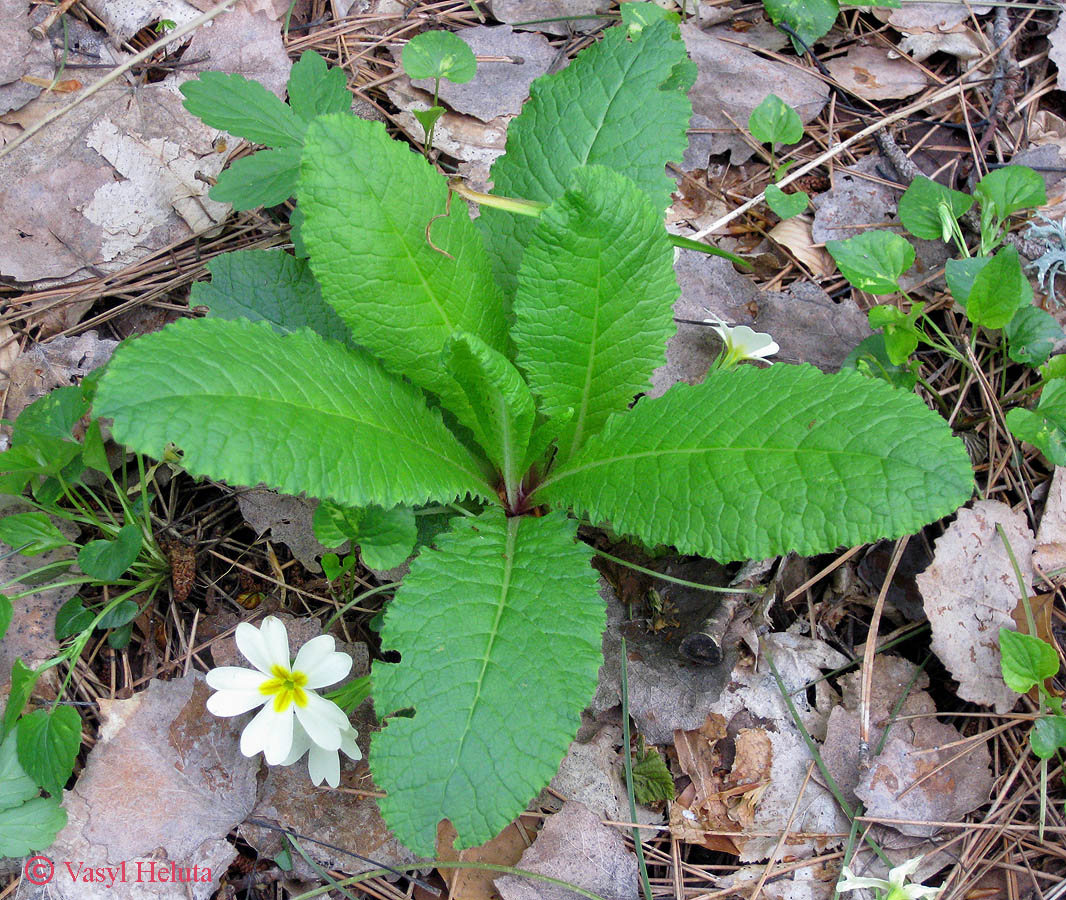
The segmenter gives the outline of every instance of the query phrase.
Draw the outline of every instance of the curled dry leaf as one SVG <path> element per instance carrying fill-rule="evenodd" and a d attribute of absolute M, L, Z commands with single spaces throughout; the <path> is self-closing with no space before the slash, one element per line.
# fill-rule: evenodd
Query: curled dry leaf
<path fill-rule="evenodd" d="M 596 17 L 597 13 L 604 13 L 610 4 L 607 0 L 491 0 L 492 14 L 498 21 L 512 25 L 519 29 L 538 31 L 550 34 L 565 35 L 575 32 L 594 31 L 609 24 L 610 20 Z"/>
<path fill-rule="evenodd" d="M 812 235 L 812 220 L 806 216 L 797 216 L 780 222 L 768 232 L 768 236 L 787 250 L 816 278 L 827 277 L 835 271 L 835 262 L 825 248 L 817 245 Z"/>
<path fill-rule="evenodd" d="M 980 38 L 967 26 L 973 16 L 987 13 L 990 7 L 982 5 L 959 5 L 947 3 L 918 3 L 907 3 L 896 9 L 873 9 L 874 16 L 896 28 L 904 36 L 898 45 L 900 51 L 921 62 L 939 50 L 967 61 L 979 57 L 985 51 Z"/>
<path fill-rule="evenodd" d="M 1066 578 L 1066 467 L 1056 467 L 1037 532 L 1032 558 L 1033 565 L 1048 577 L 1059 583 Z"/>
<path fill-rule="evenodd" d="M 905 57 L 893 56 L 884 48 L 868 46 L 854 46 L 846 55 L 829 60 L 826 65 L 834 79 L 847 89 L 868 100 L 880 100 L 904 98 L 917 93 L 929 85 L 930 79 L 921 68 Z"/>
<path fill-rule="evenodd" d="M 269 530 L 273 539 L 286 545 L 295 557 L 310 571 L 317 573 L 322 570 L 316 558 L 329 551 L 314 536 L 312 521 L 317 500 L 281 494 L 265 488 L 253 488 L 239 491 L 236 496 L 243 517 L 259 537 Z"/>
<path fill-rule="evenodd" d="M 998 632 L 1001 627 L 1014 628 L 1012 613 L 1021 597 L 1012 562 L 996 527 L 1001 526 L 1021 572 L 1025 590 L 1031 593 L 1034 538 L 1022 513 L 1016 513 L 1000 501 L 977 501 L 971 509 L 960 509 L 956 520 L 936 543 L 933 564 L 916 578 L 932 630 L 932 649 L 959 683 L 958 694 L 963 700 L 993 706 L 998 714 L 1007 713 L 1020 696 L 1005 685 L 1002 676 Z"/>

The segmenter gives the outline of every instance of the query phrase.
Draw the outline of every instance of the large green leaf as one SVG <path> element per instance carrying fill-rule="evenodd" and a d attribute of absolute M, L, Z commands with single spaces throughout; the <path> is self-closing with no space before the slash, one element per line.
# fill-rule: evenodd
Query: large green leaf
<path fill-rule="evenodd" d="M 56 835 L 66 824 L 67 816 L 57 799 L 39 797 L 37 784 L 28 776 L 19 763 L 16 750 L 16 736 L 12 733 L 0 745 L 0 857 L 19 857 L 35 850 L 43 850 L 53 843 Z"/>
<path fill-rule="evenodd" d="M 669 82 L 676 68 L 688 62 L 676 23 L 663 21 L 643 27 L 637 36 L 629 41 L 625 24 L 609 29 L 599 43 L 582 52 L 564 71 L 535 80 L 523 111 L 509 124 L 505 154 L 492 165 L 493 193 L 545 202 L 555 201 L 571 184 L 573 170 L 587 164 L 601 164 L 627 175 L 648 194 L 657 210 L 664 212 L 675 184 L 663 170 L 667 161 L 680 160 L 687 145 L 686 129 L 692 113 L 684 78 Z M 522 253 L 537 222 L 484 206 L 479 219 L 493 263 L 493 269 L 507 296 L 513 296 Z"/>
<path fill-rule="evenodd" d="M 198 282 L 193 285 L 190 300 L 191 305 L 207 305 L 211 315 L 227 319 L 244 318 L 253 321 L 266 320 L 281 334 L 307 327 L 326 338 L 346 343 L 351 341 L 350 331 L 333 308 L 324 302 L 318 285 L 306 261 L 279 250 L 248 250 L 220 254 L 206 265 L 212 277 L 210 282 Z"/>
<path fill-rule="evenodd" d="M 376 360 L 305 330 L 280 336 L 266 323 L 206 319 L 180 320 L 161 331 L 124 344 L 116 352 L 97 390 L 94 413 L 114 418 L 113 436 L 129 448 L 159 458 L 170 441 L 184 450 L 183 466 L 190 472 L 246 486 L 262 482 L 287 493 L 305 492 L 352 506 L 443 501 L 465 494 L 494 498 L 476 462 L 443 425 L 439 412 L 430 409 L 418 388 L 386 372 Z"/>
<path fill-rule="evenodd" d="M 278 148 L 300 146 L 304 125 L 292 109 L 258 82 L 237 74 L 209 71 L 201 73 L 200 78 L 183 83 L 179 88 L 185 99 L 183 104 L 188 111 L 208 125 L 247 139 L 252 142 Z"/>
<path fill-rule="evenodd" d="M 533 429 L 536 411 L 529 387 L 509 360 L 473 335 L 461 334 L 452 338 L 446 346 L 444 354 L 446 368 L 469 402 L 468 410 L 457 414 L 460 423 L 469 429 L 478 443 L 504 477 L 504 483 L 512 489 L 518 485 L 525 472 L 523 468 Z"/>
<path fill-rule="evenodd" d="M 450 216 L 433 221 L 430 237 L 435 245 L 455 258 L 444 255 L 427 242 L 427 228 L 435 216 L 444 214 L 448 192 L 446 182 L 423 158 L 389 137 L 381 123 L 335 114 L 315 120 L 307 131 L 299 197 L 305 216 L 301 232 L 324 296 L 350 327 L 357 342 L 379 357 L 386 366 L 433 390 L 440 391 L 441 367 L 440 355 L 446 341 L 457 331 L 473 333 L 499 352 L 507 348 L 502 299 L 494 283 L 480 235 L 461 203 L 455 204 Z"/>
<path fill-rule="evenodd" d="M 301 152 L 300 146 L 270 150 L 262 150 L 252 155 L 238 159 L 220 174 L 217 183 L 209 192 L 211 199 L 223 203 L 230 203 L 238 210 L 247 210 L 262 206 L 273 206 L 284 202 L 294 194 L 299 177 Z"/>
<path fill-rule="evenodd" d="M 401 653 L 400 664 L 375 662 L 373 672 L 375 709 L 382 715 L 413 706 L 414 717 L 394 717 L 372 739 L 372 769 L 375 781 L 388 795 L 379 802 L 384 818 L 399 840 L 424 857 L 434 855 L 438 820 L 448 817 L 458 833 L 458 848 L 479 845 L 502 830 L 552 777 L 575 734 L 581 712 L 595 691 L 605 616 L 587 546 L 575 542 L 576 523 L 557 513 L 542 517 L 506 517 L 495 508 L 478 517 L 453 519 L 451 531 L 436 538 L 437 550 L 424 549 L 388 607 L 381 635 L 383 648 Z"/>
<path fill-rule="evenodd" d="M 712 376 L 700 386 L 677 384 L 659 399 L 640 401 L 633 410 L 612 417 L 604 431 L 532 493 L 532 502 L 550 502 L 587 511 L 594 522 L 609 520 L 616 531 L 635 534 L 648 543 L 671 543 L 683 552 L 711 556 L 722 561 L 768 557 L 791 550 L 809 554 L 905 534 L 950 512 L 969 499 L 972 489 L 972 467 L 962 442 L 953 437 L 946 423 L 914 396 L 850 372 L 829 376 L 810 366 L 775 366 L 765 370 L 748 366 Z"/>
<path fill-rule="evenodd" d="M 39 709 L 27 714 L 19 721 L 16 732 L 19 763 L 27 773 L 54 796 L 61 799 L 63 787 L 72 774 L 74 764 L 81 742 L 81 720 L 73 707 L 60 706 L 50 710 Z"/>
<path fill-rule="evenodd" d="M 297 116 L 308 123 L 319 115 L 335 112 L 348 112 L 352 104 L 352 96 L 347 89 L 347 76 L 343 67 L 328 67 L 324 58 L 314 51 L 304 51 L 297 63 L 291 68 L 287 86 L 290 106 Z"/>
<path fill-rule="evenodd" d="M 560 458 L 565 459 L 589 437 L 599 431 L 610 414 L 625 409 L 636 394 L 647 388 L 652 372 L 665 361 L 665 342 L 674 330 L 672 307 L 679 293 L 673 269 L 673 249 L 663 229 L 659 211 L 631 180 L 602 166 L 575 169 L 573 187 L 543 213 L 522 259 L 514 305 L 516 322 L 511 332 L 518 350 L 517 361 L 539 399 L 541 411 L 550 418 L 571 407 L 575 413 L 558 438 Z"/>

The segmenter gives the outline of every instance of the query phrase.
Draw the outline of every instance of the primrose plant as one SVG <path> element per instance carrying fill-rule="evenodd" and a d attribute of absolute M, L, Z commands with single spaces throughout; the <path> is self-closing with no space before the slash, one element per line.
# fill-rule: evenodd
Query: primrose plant
<path fill-rule="evenodd" d="M 212 279 L 192 299 L 211 308 L 207 318 L 185 319 L 119 347 L 98 389 L 95 412 L 113 418 L 116 438 L 141 451 L 159 453 L 173 441 L 190 473 L 319 497 L 329 527 L 376 551 L 389 542 L 397 558 L 413 551 L 415 512 L 442 503 L 453 513 L 446 528 L 420 550 L 383 616 L 381 647 L 400 660 L 373 664 L 371 696 L 386 724 L 372 738 L 370 762 L 384 816 L 398 838 L 422 856 L 433 856 L 439 819 L 451 819 L 462 847 L 483 843 L 507 825 L 554 774 L 596 688 L 606 616 L 588 546 L 576 537 L 581 521 L 725 562 L 793 551 L 812 553 L 908 533 L 954 510 L 971 496 L 972 472 L 965 450 L 942 419 L 917 398 L 853 373 L 827 375 L 810 366 L 721 365 L 700 385 L 677 384 L 658 399 L 638 398 L 665 357 L 678 290 L 664 217 L 672 189 L 664 164 L 682 156 L 691 109 L 686 93 L 695 76 L 675 22 L 664 19 L 612 28 L 562 72 L 538 79 L 491 173 L 498 194 L 524 203 L 484 204 L 476 222 L 450 198 L 448 179 L 379 124 L 309 102 L 335 76 L 307 55 L 294 67 L 287 106 L 240 77 L 214 74 L 184 85 L 188 107 L 210 125 L 261 141 L 267 119 L 300 162 L 289 183 L 297 196 L 304 261 L 281 251 L 236 252 L 211 263 Z"/>
<path fill-rule="evenodd" d="M 798 143 L 803 137 L 803 124 L 798 114 L 775 94 L 770 94 L 749 114 L 748 129 L 756 140 L 770 145 L 769 161 L 774 181 L 765 190 L 764 194 L 768 207 L 782 219 L 788 219 L 803 212 L 808 205 L 809 195 L 803 191 L 787 193 L 776 184 L 796 162 L 790 161 L 777 166 L 775 154 L 779 146 Z"/>

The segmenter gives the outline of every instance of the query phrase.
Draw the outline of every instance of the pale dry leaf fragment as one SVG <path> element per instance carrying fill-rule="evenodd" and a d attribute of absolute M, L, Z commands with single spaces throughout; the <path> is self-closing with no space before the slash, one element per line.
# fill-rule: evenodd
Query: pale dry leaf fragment
<path fill-rule="evenodd" d="M 439 100 L 456 112 L 474 116 L 486 123 L 503 115 L 513 116 L 518 114 L 529 95 L 531 81 L 547 72 L 556 55 L 555 49 L 541 35 L 515 32 L 509 25 L 496 26 L 477 26 L 460 29 L 456 33 L 470 48 L 479 59 L 476 75 L 472 80 L 459 84 L 443 79 L 440 84 Z M 428 92 L 433 91 L 433 79 L 422 79 L 412 82 L 415 87 Z M 483 57 L 498 57 L 500 61 L 487 61 Z"/>
<path fill-rule="evenodd" d="M 281 494 L 266 488 L 251 488 L 237 493 L 237 501 L 245 521 L 261 536 L 269 529 L 274 540 L 285 544 L 296 558 L 309 570 L 316 573 L 322 570 L 316 559 L 329 550 L 315 539 L 312 523 L 314 511 L 318 504 L 317 500 Z"/>
<path fill-rule="evenodd" d="M 454 844 L 457 834 L 448 820 L 443 820 L 438 827 L 437 859 L 448 861 L 474 862 L 513 867 L 517 866 L 522 854 L 534 840 L 539 819 L 530 816 L 518 818 L 491 840 L 479 846 L 455 851 Z M 457 869 L 442 868 L 441 873 L 449 888 L 449 900 L 496 900 L 497 894 L 493 882 L 498 873 L 490 869 Z"/>
<path fill-rule="evenodd" d="M 837 57 L 827 62 L 826 66 L 835 80 L 858 96 L 871 100 L 880 100 L 904 98 L 917 93 L 930 84 L 930 79 L 922 69 L 907 59 L 890 55 L 888 50 L 880 47 L 864 46 L 855 46 L 842 57 Z"/>
<path fill-rule="evenodd" d="M 756 152 L 737 128 L 746 129 L 749 115 L 769 93 L 774 93 L 797 112 L 802 122 L 807 123 L 818 115 L 828 100 L 828 86 L 799 67 L 764 59 L 753 51 L 719 39 L 690 24 L 683 24 L 681 30 L 687 49 L 698 70 L 697 80 L 688 95 L 694 107 L 690 127 L 690 143 L 683 160 L 685 171 L 706 167 L 709 155 L 729 152 L 732 165 L 743 163 Z"/>
<path fill-rule="evenodd" d="M 1057 583 L 1066 577 L 1066 467 L 1056 466 L 1037 532 L 1032 559 L 1033 565 Z"/>
<path fill-rule="evenodd" d="M 51 48 L 47 41 L 33 39 L 28 31 L 35 23 L 34 17 L 30 14 L 31 8 L 24 0 L 0 0 L 0 45 L 4 51 L 0 56 L 0 114 L 19 108 L 40 94 L 43 88 L 23 80 L 23 75 L 42 79 L 52 79 L 55 69 Z"/>
<path fill-rule="evenodd" d="M 956 57 L 965 62 L 979 58 L 984 52 L 981 41 L 970 29 L 944 33 L 929 31 L 922 31 L 905 35 L 898 44 L 899 50 L 912 58 L 915 62 L 922 62 L 937 52 L 942 52 Z"/>
<path fill-rule="evenodd" d="M 770 238 L 789 250 L 796 259 L 816 278 L 827 277 L 835 271 L 835 262 L 825 248 L 817 245 L 812 235 L 812 220 L 806 216 L 797 216 L 780 222 L 767 233 Z"/>
<path fill-rule="evenodd" d="M 595 14 L 605 12 L 609 5 L 608 0 L 491 0 L 493 18 L 522 30 L 531 30 L 558 35 L 565 35 L 575 32 L 579 33 L 596 30 L 610 23 L 609 19 L 599 18 Z"/>
<path fill-rule="evenodd" d="M 1059 71 L 1058 82 L 1059 90 L 1063 90 L 1064 81 L 1062 74 L 1066 69 L 1066 16 L 1060 15 L 1057 26 L 1048 36 L 1049 47 L 1048 54 L 1049 58 Z"/>
<path fill-rule="evenodd" d="M 971 509 L 960 509 L 956 520 L 936 543 L 933 564 L 916 578 L 932 631 L 932 649 L 959 683 L 958 694 L 963 700 L 993 706 L 1000 715 L 1012 709 L 1019 695 L 1006 686 L 1002 678 L 998 631 L 1002 627 L 1014 629 L 1012 614 L 1021 597 L 1012 564 L 996 527 L 1001 526 L 1021 571 L 1026 592 L 1031 592 L 1034 538 L 1023 513 L 1016 513 L 1000 501 L 977 501 Z"/>
<path fill-rule="evenodd" d="M 907 33 L 920 30 L 946 32 L 956 28 L 971 20 L 974 15 L 982 15 L 988 12 L 990 7 L 983 4 L 964 4 L 929 2 L 914 2 L 904 4 L 897 8 L 876 8 L 872 11 L 876 18 L 887 22 L 897 29 Z"/>
<path fill-rule="evenodd" d="M 636 858 L 627 848 L 621 835 L 616 829 L 606 826 L 582 804 L 576 801 L 569 801 L 556 813 L 547 818 L 535 842 L 521 857 L 518 868 L 566 881 L 593 892 L 608 900 L 633 900 L 638 890 Z M 496 879 L 495 883 L 503 900 L 575 900 L 579 895 L 558 885 L 507 875 Z"/>
<path fill-rule="evenodd" d="M 125 860 L 128 873 L 126 882 L 73 881 L 65 867 L 57 865 L 50 896 L 56 900 L 81 900 L 158 898 L 162 900 L 205 900 L 212 895 L 236 852 L 224 837 L 247 816 L 255 803 L 258 761 L 243 757 L 238 747 L 239 723 L 219 720 L 205 713 L 204 704 L 210 693 L 199 672 L 167 682 L 153 680 L 145 691 L 127 700 L 100 700 L 104 718 L 98 740 L 75 787 L 64 796 L 70 820 L 48 852 L 56 860 L 86 861 L 86 866 L 118 866 Z M 171 863 L 186 870 L 196 864 L 202 880 L 189 883 L 135 881 L 138 860 L 144 873 L 152 862 L 169 870 Z"/>
<path fill-rule="evenodd" d="M 184 0 L 83 0 L 85 6 L 93 12 L 104 25 L 115 46 L 119 46 L 143 28 L 163 20 L 170 20 L 181 26 L 195 18 L 200 12 L 196 7 Z"/>

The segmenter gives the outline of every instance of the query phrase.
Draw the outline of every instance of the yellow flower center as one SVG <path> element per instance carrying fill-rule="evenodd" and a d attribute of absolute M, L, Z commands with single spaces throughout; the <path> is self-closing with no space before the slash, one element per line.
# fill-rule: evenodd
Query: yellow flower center
<path fill-rule="evenodd" d="M 291 671 L 283 666 L 276 664 L 270 670 L 273 677 L 266 680 L 260 685 L 259 690 L 264 696 L 273 697 L 273 708 L 275 712 L 281 713 L 293 703 L 302 708 L 307 706 L 307 695 L 303 688 L 309 679 L 305 673 L 298 671 Z"/>

